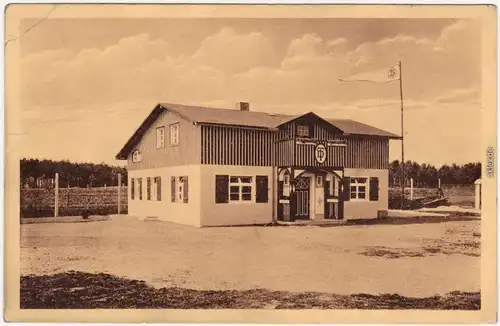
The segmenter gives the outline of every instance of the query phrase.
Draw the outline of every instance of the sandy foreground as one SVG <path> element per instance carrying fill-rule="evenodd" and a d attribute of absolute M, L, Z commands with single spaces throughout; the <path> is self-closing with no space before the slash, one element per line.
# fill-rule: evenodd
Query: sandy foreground
<path fill-rule="evenodd" d="M 146 222 L 127 217 L 114 217 L 107 221 L 83 223 L 50 223 L 21 225 L 21 274 L 52 274 L 72 270 L 94 273 L 106 273 L 131 279 L 143 280 L 155 287 L 178 287 L 202 290 L 238 290 L 265 289 L 277 291 L 305 292 L 309 291 L 340 294 L 363 293 L 373 294 L 392 293 L 414 297 L 424 297 L 456 291 L 474 292 L 480 290 L 480 220 L 398 225 L 378 225 L 323 227 L 234 227 L 198 229 L 166 222 Z"/>

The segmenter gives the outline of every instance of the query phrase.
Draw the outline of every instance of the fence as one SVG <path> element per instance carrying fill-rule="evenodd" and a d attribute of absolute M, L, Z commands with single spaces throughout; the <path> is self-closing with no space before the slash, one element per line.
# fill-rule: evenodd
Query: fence
<path fill-rule="evenodd" d="M 444 196 L 448 197 L 450 205 L 456 205 L 466 207 L 479 207 L 477 203 L 475 203 L 476 197 L 476 193 L 475 195 L 476 188 L 474 184 L 468 185 L 442 185 L 441 187 Z M 401 207 L 401 187 L 389 187 L 389 208 L 393 209 L 397 209 Z M 413 188 L 413 199 L 425 197 L 429 198 L 436 197 L 440 195 L 438 188 Z M 405 190 L 405 201 L 411 199 L 411 190 L 408 186 Z"/>
<path fill-rule="evenodd" d="M 105 215 L 118 213 L 118 186 L 113 187 L 77 188 L 59 188 L 58 193 L 58 216 L 77 216 L 86 214 L 93 215 Z M 43 188 L 22 188 L 20 191 L 20 211 L 21 217 L 46 217 L 55 215 L 55 190 Z M 120 214 L 127 214 L 128 209 L 127 202 L 127 187 L 122 186 L 120 190 Z"/>

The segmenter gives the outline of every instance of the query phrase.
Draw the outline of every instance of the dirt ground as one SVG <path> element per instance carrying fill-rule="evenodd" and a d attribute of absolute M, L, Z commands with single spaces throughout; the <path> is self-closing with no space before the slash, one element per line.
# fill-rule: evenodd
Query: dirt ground
<path fill-rule="evenodd" d="M 50 223 L 21 225 L 21 275 L 45 275 L 73 270 L 91 273 L 106 273 L 135 280 L 142 280 L 155 287 L 177 287 L 199 290 L 246 290 L 265 289 L 271 291 L 312 292 L 334 293 L 339 295 L 356 293 L 377 294 L 389 293 L 413 297 L 427 297 L 456 291 L 475 292 L 480 291 L 480 220 L 394 225 L 363 225 L 328 227 L 235 227 L 198 229 L 166 222 L 146 222 L 127 217 L 114 217 L 106 221 L 87 223 Z"/>

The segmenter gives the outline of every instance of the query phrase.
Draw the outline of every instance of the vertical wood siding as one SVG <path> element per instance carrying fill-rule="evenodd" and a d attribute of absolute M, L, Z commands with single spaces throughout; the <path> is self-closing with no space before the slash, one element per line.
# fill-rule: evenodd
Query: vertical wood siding
<path fill-rule="evenodd" d="M 389 165 L 389 142 L 387 139 L 349 138 L 347 141 L 347 157 L 346 166 L 347 168 L 370 169 L 388 169 Z"/>
<path fill-rule="evenodd" d="M 291 123 L 279 131 L 261 130 L 255 129 L 225 126 L 201 125 L 201 164 L 253 166 L 290 166 L 313 167 L 323 166 L 368 169 L 387 169 L 389 164 L 389 143 L 388 139 L 362 138 L 344 138 L 320 125 L 314 125 L 314 139 L 297 139 L 291 135 L 295 135 L 295 124 Z M 314 159 L 315 144 L 310 144 L 319 141 L 326 145 L 327 151 L 326 163 L 320 164 Z M 341 146 L 331 141 L 346 139 L 347 145 Z"/>
<path fill-rule="evenodd" d="M 316 146 L 311 144 L 307 144 L 307 142 L 303 142 L 306 144 L 296 143 L 295 166 L 306 167 L 318 167 L 322 166 L 335 167 L 345 167 L 346 147 L 348 146 L 329 145 L 325 142 L 324 144 L 326 148 L 327 152 L 327 157 L 325 162 L 321 164 L 316 161 L 315 156 L 315 150 Z"/>
<path fill-rule="evenodd" d="M 271 166 L 274 164 L 275 142 L 282 133 L 282 132 L 233 127 L 201 125 L 201 164 L 253 166 Z"/>
<path fill-rule="evenodd" d="M 295 156 L 295 139 L 286 139 L 284 140 L 280 140 L 276 142 L 276 166 L 294 166 Z"/>

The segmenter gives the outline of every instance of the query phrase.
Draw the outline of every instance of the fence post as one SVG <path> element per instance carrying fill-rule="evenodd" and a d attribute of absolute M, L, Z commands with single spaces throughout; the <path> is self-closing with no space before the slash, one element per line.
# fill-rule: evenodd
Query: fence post
<path fill-rule="evenodd" d="M 118 177 L 118 215 L 120 214 L 121 210 L 121 186 L 122 182 L 121 179 L 121 175 L 119 172 Z"/>
<path fill-rule="evenodd" d="M 475 181 L 475 208 L 476 210 L 480 210 L 481 208 L 481 179 L 479 179 Z"/>
<path fill-rule="evenodd" d="M 413 178 L 410 178 L 410 200 L 413 200 Z"/>
<path fill-rule="evenodd" d="M 58 217 L 59 201 L 59 174 L 57 173 L 55 173 L 54 189 L 55 193 L 55 200 L 54 213 L 54 217 Z"/>

